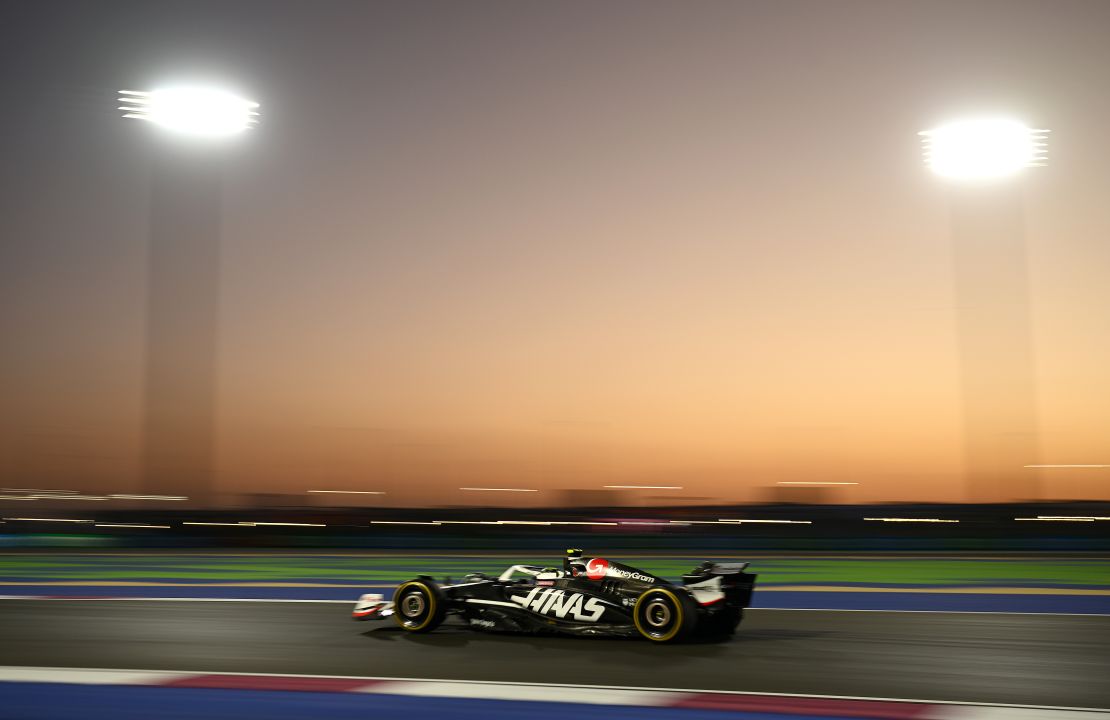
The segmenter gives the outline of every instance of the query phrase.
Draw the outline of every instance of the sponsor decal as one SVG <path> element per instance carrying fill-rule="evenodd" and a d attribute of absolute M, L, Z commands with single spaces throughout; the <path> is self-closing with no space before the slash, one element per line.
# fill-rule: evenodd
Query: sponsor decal
<path fill-rule="evenodd" d="M 550 615 L 562 619 L 569 617 L 575 620 L 586 622 L 596 622 L 602 615 L 605 609 L 604 604 L 596 598 L 588 597 L 580 593 L 570 593 L 556 589 L 535 587 L 526 595 L 513 595 L 510 599 L 523 607 L 539 614 Z"/>
<path fill-rule="evenodd" d="M 586 570 L 587 577 L 592 580 L 599 580 L 605 577 L 609 568 L 609 564 L 607 560 L 600 558 L 593 558 L 587 563 Z"/>
<path fill-rule="evenodd" d="M 642 574 L 638 572 L 615 568 L 610 568 L 610 574 L 614 574 L 623 579 L 629 579 L 646 583 L 654 583 L 654 579 L 650 576 Z"/>
<path fill-rule="evenodd" d="M 483 619 L 472 618 L 470 621 L 471 625 L 489 629 L 496 628 L 496 623 L 492 621 Z"/>
<path fill-rule="evenodd" d="M 588 577 L 592 580 L 600 580 L 606 577 L 617 577 L 622 579 L 633 580 L 650 584 L 654 583 L 654 578 L 637 572 L 614 567 L 607 560 L 600 558 L 593 558 L 588 563 L 586 567 Z"/>

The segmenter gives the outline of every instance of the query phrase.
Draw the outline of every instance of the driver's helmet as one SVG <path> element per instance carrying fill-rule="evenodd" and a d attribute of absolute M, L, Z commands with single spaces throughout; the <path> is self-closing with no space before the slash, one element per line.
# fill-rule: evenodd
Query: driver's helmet
<path fill-rule="evenodd" d="M 536 580 L 541 583 L 553 581 L 564 577 L 565 571 L 552 567 L 545 567 L 536 576 Z"/>

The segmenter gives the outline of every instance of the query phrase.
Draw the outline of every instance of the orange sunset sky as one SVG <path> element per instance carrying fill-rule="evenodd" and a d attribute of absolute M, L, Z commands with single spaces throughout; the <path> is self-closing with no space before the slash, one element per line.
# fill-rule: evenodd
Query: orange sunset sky
<path fill-rule="evenodd" d="M 27 107 L 0 125 L 6 145 L 0 219 L 0 475 L 5 485 L 119 492 L 139 487 L 150 164 L 160 139 L 98 107 L 90 98 L 187 72 L 224 80 L 262 102 L 261 127 L 220 151 L 224 165 L 215 460 L 220 493 L 299 492 L 312 488 L 383 490 L 392 504 L 461 503 L 460 485 L 595 489 L 608 484 L 682 485 L 685 497 L 761 500 L 764 487 L 787 480 L 859 482 L 836 496 L 843 501 L 966 500 L 958 311 L 978 297 L 956 295 L 949 187 L 923 167 L 917 132 L 968 113 L 1007 114 L 1050 132 L 1049 164 L 1011 180 L 1022 198 L 1038 453 L 1011 457 L 1016 498 L 1028 464 L 1110 464 L 1110 42 L 1110 4 L 1103 2 L 738 2 L 486 3 L 267 3 L 267 28 L 257 27 L 246 2 L 218 17 L 163 24 L 139 41 L 143 12 L 87 18 L 72 4 L 22 14 L 23 35 L 46 32 L 57 55 L 27 55 L 18 73 L 5 54 L 0 79 Z M 1041 470 L 1042 497 L 1110 498 L 1110 468 Z"/>

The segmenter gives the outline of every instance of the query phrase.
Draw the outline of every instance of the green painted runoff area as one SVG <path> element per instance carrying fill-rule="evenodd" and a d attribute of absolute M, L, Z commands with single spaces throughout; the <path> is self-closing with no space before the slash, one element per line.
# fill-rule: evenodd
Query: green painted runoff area
<path fill-rule="evenodd" d="M 133 554 L 0 554 L 0 583 L 11 584 L 112 582 L 251 583 L 392 584 L 421 574 L 458 579 L 468 572 L 498 573 L 513 563 L 557 566 L 562 562 L 558 555 L 549 557 L 406 555 L 391 556 L 363 555 L 254 554 L 248 555 Z M 824 585 L 982 587 L 1110 588 L 1110 559 L 991 558 L 944 559 L 926 558 L 753 558 L 750 570 L 759 574 L 761 585 Z M 676 558 L 627 554 L 611 558 L 672 580 L 709 557 Z M 735 558 L 718 558 L 725 562 L 734 562 Z"/>

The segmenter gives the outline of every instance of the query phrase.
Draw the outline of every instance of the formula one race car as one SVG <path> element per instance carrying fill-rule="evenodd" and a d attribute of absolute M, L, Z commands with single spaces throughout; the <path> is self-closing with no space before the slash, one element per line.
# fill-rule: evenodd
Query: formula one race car
<path fill-rule="evenodd" d="M 725 564 L 704 562 L 682 577 L 682 584 L 673 583 L 620 563 L 598 557 L 584 558 L 581 550 L 568 550 L 561 569 L 515 564 L 496 578 L 480 573 L 466 575 L 460 583 L 438 583 L 426 575 L 400 584 L 389 602 L 379 594 L 364 594 L 353 611 L 354 620 L 393 621 L 403 630 L 415 633 L 430 632 L 453 615 L 472 628 L 491 631 L 641 637 L 660 643 L 677 641 L 693 636 L 728 636 L 734 632 L 751 597 L 756 575 L 744 572 L 747 563 Z"/>

